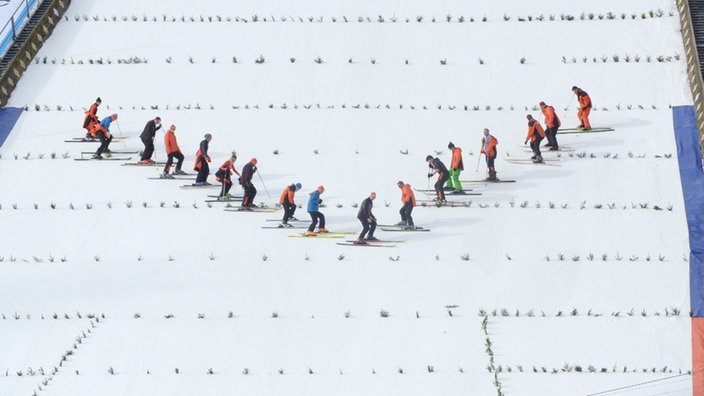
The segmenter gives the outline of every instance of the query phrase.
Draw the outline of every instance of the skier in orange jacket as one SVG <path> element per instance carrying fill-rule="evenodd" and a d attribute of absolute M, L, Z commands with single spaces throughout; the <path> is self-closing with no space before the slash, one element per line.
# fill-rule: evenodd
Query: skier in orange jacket
<path fill-rule="evenodd" d="M 86 129 L 86 139 L 93 139 L 91 132 L 94 126 L 99 123 L 99 119 L 97 113 L 98 108 L 102 102 L 100 97 L 98 97 L 95 102 L 91 105 L 89 109 L 86 113 L 83 124 L 83 128 Z"/>
<path fill-rule="evenodd" d="M 294 200 L 296 191 L 300 190 L 302 187 L 301 183 L 296 183 L 288 186 L 284 189 L 280 197 L 279 204 L 281 204 L 284 211 L 282 222 L 279 227 L 291 227 L 293 226 L 287 222 L 290 220 L 295 220 L 294 214 L 297 207 Z"/>
<path fill-rule="evenodd" d="M 592 107 L 592 103 L 590 97 L 587 93 L 577 86 L 573 86 L 572 91 L 576 94 L 578 101 L 579 105 L 579 109 L 577 115 L 580 122 L 579 128 L 581 128 L 584 130 L 590 130 L 591 126 L 588 118 Z"/>
<path fill-rule="evenodd" d="M 545 129 L 546 137 L 548 141 L 547 147 L 550 147 L 550 151 L 555 151 L 559 150 L 559 146 L 556 137 L 557 132 L 561 124 L 553 106 L 546 105 L 542 100 L 539 104 L 543 114 L 545 118 Z"/>
<path fill-rule="evenodd" d="M 460 182 L 460 173 L 464 170 L 462 156 L 462 150 L 460 147 L 456 147 L 451 141 L 448 145 L 448 149 L 452 151 L 451 163 L 449 171 L 450 176 L 445 185 L 445 188 L 448 189 L 454 190 L 453 194 L 463 194 L 463 190 L 462 186 Z"/>
<path fill-rule="evenodd" d="M 528 120 L 528 131 L 524 145 L 530 141 L 530 146 L 534 153 L 534 155 L 532 158 L 534 163 L 539 163 L 543 162 L 543 161 L 540 149 L 540 144 L 545 136 L 545 132 L 540 123 L 536 120 L 530 114 L 526 116 Z"/>
<path fill-rule="evenodd" d="M 498 141 L 495 137 L 490 134 L 489 129 L 484 128 L 483 132 L 484 136 L 482 139 L 482 147 L 479 154 L 485 154 L 486 162 L 488 169 L 489 176 L 485 179 L 488 181 L 497 181 L 496 173 L 494 165 L 495 160 L 497 156 L 497 149 Z"/>
<path fill-rule="evenodd" d="M 178 161 L 173 175 L 186 175 L 186 172 L 182 171 L 181 168 L 184 160 L 184 156 L 179 148 L 175 134 L 176 126 L 172 124 L 164 136 L 164 142 L 167 155 L 167 161 L 161 178 L 173 178 L 169 171 L 175 157 Z"/>
<path fill-rule="evenodd" d="M 401 216 L 401 222 L 396 224 L 406 229 L 416 229 L 411 215 L 414 206 L 416 206 L 416 202 L 414 194 L 410 184 L 406 184 L 402 181 L 398 181 L 397 185 L 402 191 L 402 195 L 401 200 L 403 205 L 399 212 Z"/>

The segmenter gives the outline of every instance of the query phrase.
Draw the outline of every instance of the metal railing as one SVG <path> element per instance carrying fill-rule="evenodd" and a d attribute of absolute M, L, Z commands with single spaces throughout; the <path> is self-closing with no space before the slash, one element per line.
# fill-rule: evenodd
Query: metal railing
<path fill-rule="evenodd" d="M 0 59 L 4 56 L 7 50 L 12 44 L 16 40 L 17 36 L 29 19 L 31 15 L 36 9 L 41 1 L 38 0 L 22 0 L 15 11 L 11 15 L 9 20 L 5 24 L 0 31 Z"/>
<path fill-rule="evenodd" d="M 699 60 L 691 12 L 689 5 L 688 0 L 677 0 L 677 5 L 680 15 L 680 19 L 684 46 L 686 55 L 688 78 L 691 91 L 694 103 L 697 120 L 697 125 L 700 136 L 700 141 L 702 152 L 704 152 L 704 81 L 702 77 L 701 66 Z"/>

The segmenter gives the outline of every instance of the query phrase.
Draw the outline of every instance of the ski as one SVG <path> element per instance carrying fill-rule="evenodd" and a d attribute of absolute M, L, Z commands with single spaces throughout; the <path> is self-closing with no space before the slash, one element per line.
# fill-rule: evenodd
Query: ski
<path fill-rule="evenodd" d="M 517 181 L 515 180 L 500 179 L 494 180 L 489 180 L 485 179 L 479 180 L 480 179 L 476 180 L 462 180 L 459 182 L 464 183 L 488 183 L 486 184 L 495 183 L 513 183 Z"/>
<path fill-rule="evenodd" d="M 158 166 L 162 167 L 166 165 L 166 163 L 164 162 L 158 162 L 147 164 L 141 164 L 138 162 L 133 162 L 129 163 L 121 164 L 124 166 L 145 166 L 143 167 L 152 166 Z"/>
<path fill-rule="evenodd" d="M 175 174 L 173 178 L 165 178 L 160 176 L 158 177 L 147 177 L 147 179 L 154 180 L 177 180 L 186 181 L 191 180 L 195 181 L 195 176 L 191 177 L 175 176 Z"/>
<path fill-rule="evenodd" d="M 434 200 L 416 200 L 416 202 L 419 202 L 421 207 L 428 207 L 432 206 L 440 208 L 443 207 L 469 207 L 470 203 L 467 201 L 447 201 L 441 204 Z"/>
<path fill-rule="evenodd" d="M 508 160 L 506 161 L 523 162 L 531 162 L 534 160 L 530 158 L 510 158 L 505 160 Z M 543 162 L 544 161 L 552 162 L 559 161 L 561 160 L 558 158 L 548 158 L 550 159 L 543 158 Z"/>
<path fill-rule="evenodd" d="M 406 226 L 392 225 L 378 224 L 378 227 L 395 228 L 399 228 L 399 229 L 404 227 Z M 417 229 L 423 229 L 423 227 L 414 227 Z"/>
<path fill-rule="evenodd" d="M 384 231 L 405 232 L 427 232 L 431 230 L 429 229 L 423 228 L 407 229 L 392 227 L 380 227 L 380 229 Z"/>
<path fill-rule="evenodd" d="M 369 244 L 380 243 L 402 243 L 406 241 L 407 240 L 364 240 L 365 242 Z M 354 242 L 357 240 L 346 240 L 346 242 Z"/>
<path fill-rule="evenodd" d="M 238 199 L 240 200 L 244 198 L 244 196 L 234 196 L 232 195 L 228 198 L 231 199 Z M 208 194 L 207 197 L 212 198 L 218 198 L 221 196 L 219 195 L 214 195 Z"/>
<path fill-rule="evenodd" d="M 210 184 L 200 185 L 193 183 L 195 184 L 188 184 L 180 186 L 180 188 L 186 189 L 193 188 L 197 189 L 212 188 L 221 188 L 221 185 L 215 184 Z"/>
<path fill-rule="evenodd" d="M 507 162 L 515 164 L 534 165 L 538 165 L 557 166 L 562 166 L 559 164 L 549 163 L 544 161 L 536 163 L 531 161 L 513 160 L 506 160 Z"/>
<path fill-rule="evenodd" d="M 475 196 L 482 195 L 482 193 L 480 192 L 466 192 L 462 194 L 459 194 L 447 192 L 444 194 L 447 196 Z M 429 196 L 435 196 L 438 194 L 433 190 L 417 190 L 415 191 L 421 192 Z"/>
<path fill-rule="evenodd" d="M 431 193 L 435 193 L 437 191 L 433 189 L 415 189 L 414 187 L 414 191 L 421 192 Z M 443 189 L 443 190 L 446 194 L 450 194 L 456 190 L 452 189 Z M 472 189 L 463 189 L 464 192 L 473 191 Z"/>
<path fill-rule="evenodd" d="M 131 157 L 104 157 L 102 158 L 74 158 L 74 160 L 79 161 L 127 161 L 131 159 Z"/>
<path fill-rule="evenodd" d="M 277 208 L 270 208 L 252 207 L 248 209 L 244 209 L 241 207 L 236 207 L 238 208 L 233 207 L 227 208 L 227 207 L 223 210 L 231 212 L 253 213 L 267 213 L 274 212 L 280 210 Z"/>
<path fill-rule="evenodd" d="M 279 225 L 281 226 L 263 226 L 260 228 L 265 229 L 279 229 L 283 230 L 290 229 L 305 229 L 308 227 L 306 226 L 297 226 L 287 227 L 283 226 Z"/>
<path fill-rule="evenodd" d="M 566 152 L 573 151 L 575 150 L 571 147 L 565 146 L 560 146 L 558 150 L 550 150 L 551 146 L 541 146 L 541 152 Z M 517 146 L 522 149 L 523 149 L 524 152 L 528 152 L 532 153 L 534 151 L 528 147 L 520 145 Z"/>
<path fill-rule="evenodd" d="M 576 129 L 562 130 L 558 131 L 559 134 L 571 134 L 592 133 L 597 133 L 614 131 L 614 129 L 610 128 L 593 128 L 589 130 Z"/>
<path fill-rule="evenodd" d="M 215 203 L 238 203 L 238 206 L 242 201 L 244 199 L 240 198 L 238 199 L 230 199 L 226 200 L 212 199 L 208 199 L 204 200 L 204 202 Z"/>
<path fill-rule="evenodd" d="M 140 152 L 138 151 L 125 151 L 115 150 L 111 150 L 110 149 L 109 154 L 137 154 Z M 95 153 L 94 151 L 87 152 L 82 150 L 81 155 L 91 155 Z"/>
<path fill-rule="evenodd" d="M 310 220 L 303 220 L 292 218 L 287 221 L 289 222 L 303 222 L 310 223 Z M 273 222 L 280 222 L 283 220 L 279 219 L 266 219 L 266 221 Z"/>
<path fill-rule="evenodd" d="M 100 140 L 96 138 L 97 139 L 79 138 L 70 138 L 72 139 L 64 140 L 65 143 L 96 143 L 94 142 L 100 143 Z M 122 142 L 125 139 L 121 138 L 115 138 L 115 136 L 111 142 L 112 143 Z"/>
<path fill-rule="evenodd" d="M 317 234 L 313 236 L 309 236 L 304 233 L 302 234 L 288 235 L 288 237 L 295 238 L 304 238 L 317 239 L 338 238 L 344 238 L 344 235 L 333 235 Z"/>
<path fill-rule="evenodd" d="M 396 246 L 396 244 L 375 244 L 369 243 L 359 244 L 347 242 L 337 242 L 337 245 L 349 246 L 366 247 L 377 247 L 392 248 Z"/>

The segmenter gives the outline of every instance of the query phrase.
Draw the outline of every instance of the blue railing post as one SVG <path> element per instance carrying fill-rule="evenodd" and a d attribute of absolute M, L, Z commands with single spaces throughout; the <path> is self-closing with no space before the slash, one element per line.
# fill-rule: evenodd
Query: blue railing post
<path fill-rule="evenodd" d="M 10 19 L 12 29 L 13 41 L 16 40 L 17 36 L 16 37 L 16 32 L 14 20 L 14 16 L 15 15 L 11 16 L 11 21 Z"/>

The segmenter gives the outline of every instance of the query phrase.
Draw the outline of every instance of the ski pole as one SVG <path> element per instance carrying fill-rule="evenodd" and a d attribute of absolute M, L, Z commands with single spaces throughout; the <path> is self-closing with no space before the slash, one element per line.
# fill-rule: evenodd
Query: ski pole
<path fill-rule="evenodd" d="M 480 153 L 480 155 L 478 157 L 478 161 L 476 166 L 475 173 L 478 172 L 479 165 L 481 160 L 481 157 L 482 153 Z"/>
<path fill-rule="evenodd" d="M 126 144 L 124 140 L 125 140 L 120 127 L 119 123 L 116 118 L 115 122 L 118 128 L 118 130 L 120 134 L 120 140 L 121 140 L 123 144 L 123 148 L 126 148 Z"/>
<path fill-rule="evenodd" d="M 269 199 L 271 199 L 271 197 L 264 183 L 263 179 L 257 169 L 257 171 L 256 172 L 259 177 L 263 187 L 264 187 L 265 191 L 266 192 Z"/>
<path fill-rule="evenodd" d="M 568 103 L 567 107 L 565 107 L 563 115 L 563 120 L 564 118 L 565 120 L 567 111 L 573 100 L 575 95 L 574 94 L 570 96 L 570 99 Z M 581 120 L 580 121 L 581 123 Z"/>

